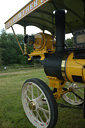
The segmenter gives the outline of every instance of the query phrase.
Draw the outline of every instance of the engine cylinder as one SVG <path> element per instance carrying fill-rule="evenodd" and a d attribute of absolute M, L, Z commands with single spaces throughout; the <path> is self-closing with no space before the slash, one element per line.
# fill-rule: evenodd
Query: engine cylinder
<path fill-rule="evenodd" d="M 39 33 L 35 35 L 35 41 L 33 45 L 35 50 L 39 50 L 46 49 L 48 51 L 52 51 L 56 48 L 54 48 L 54 43 L 55 45 L 56 41 L 57 40 L 53 39 L 52 35 L 47 34 L 43 33 Z"/>

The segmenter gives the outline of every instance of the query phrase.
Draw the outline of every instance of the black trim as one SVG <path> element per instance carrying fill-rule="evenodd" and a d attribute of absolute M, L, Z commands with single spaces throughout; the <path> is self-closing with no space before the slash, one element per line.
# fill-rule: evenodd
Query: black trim
<path fill-rule="evenodd" d="M 72 78 L 74 82 L 78 82 L 83 83 L 82 76 L 78 76 L 72 75 Z"/>

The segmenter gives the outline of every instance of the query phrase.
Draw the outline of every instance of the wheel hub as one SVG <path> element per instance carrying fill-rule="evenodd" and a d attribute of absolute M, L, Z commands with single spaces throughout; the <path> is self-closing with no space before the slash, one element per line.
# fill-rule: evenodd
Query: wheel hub
<path fill-rule="evenodd" d="M 35 110 L 36 109 L 36 105 L 32 100 L 31 102 L 30 100 L 29 105 L 30 110 Z"/>
<path fill-rule="evenodd" d="M 69 88 L 70 90 L 75 92 L 77 87 L 77 85 L 75 84 L 71 85 Z"/>

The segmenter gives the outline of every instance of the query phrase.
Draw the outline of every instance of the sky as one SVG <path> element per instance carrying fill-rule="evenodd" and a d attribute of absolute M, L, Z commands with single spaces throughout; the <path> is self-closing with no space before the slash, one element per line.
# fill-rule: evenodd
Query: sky
<path fill-rule="evenodd" d="M 5 24 L 4 23 L 17 12 L 31 0 L 2 0 L 2 1 L 0 5 L 0 32 L 1 34 L 1 30 L 4 28 L 5 30 Z M 22 26 L 20 25 L 13 25 L 13 27 L 15 31 L 16 34 L 24 34 L 24 30 Z M 28 27 L 27 29 L 27 33 L 31 35 L 32 34 L 34 34 L 40 31 L 41 30 L 36 27 L 35 28 L 31 26 L 32 27 Z M 10 28 L 5 31 L 8 33 L 10 32 L 11 34 L 12 32 L 11 28 Z M 30 32 L 29 30 L 30 28 Z"/>
<path fill-rule="evenodd" d="M 31 0 L 2 0 L 0 4 L 0 32 L 1 34 L 1 30 L 4 28 L 5 30 L 5 24 L 4 23 L 17 12 Z M 35 34 L 39 32 L 41 32 L 41 30 L 39 28 L 31 26 L 30 26 L 28 27 L 27 28 L 27 34 L 32 35 L 30 34 Z M 22 26 L 18 25 L 15 25 L 13 26 L 16 34 L 24 34 L 24 30 Z M 11 34 L 12 32 L 11 28 L 10 28 L 5 31 L 8 33 L 10 32 Z M 73 35 L 69 34 L 71 35 L 67 35 L 66 38 L 69 38 Z"/>

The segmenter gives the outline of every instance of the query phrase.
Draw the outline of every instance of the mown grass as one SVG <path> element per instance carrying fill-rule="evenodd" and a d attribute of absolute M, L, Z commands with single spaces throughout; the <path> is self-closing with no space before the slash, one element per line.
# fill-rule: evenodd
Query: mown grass
<path fill-rule="evenodd" d="M 8 75 L 6 75 L 0 76 L 0 128 L 35 128 L 29 121 L 26 116 L 23 109 L 21 101 L 21 90 L 22 86 L 25 81 L 26 80 L 30 78 L 39 78 L 46 82 L 48 85 L 48 80 L 45 75 L 43 69 L 29 69 L 25 70 L 22 71 L 26 71 L 23 73 L 23 72 L 19 74 L 19 73 L 10 75 L 11 70 Z M 85 128 L 85 120 L 83 118 L 83 112 L 82 110 L 78 110 L 63 108 L 58 108 L 58 121 L 55 128 Z M 66 104 L 62 99 L 56 102 L 61 102 Z M 12 71 L 13 73 L 13 70 Z M 17 70 L 16 71 L 17 73 Z"/>

